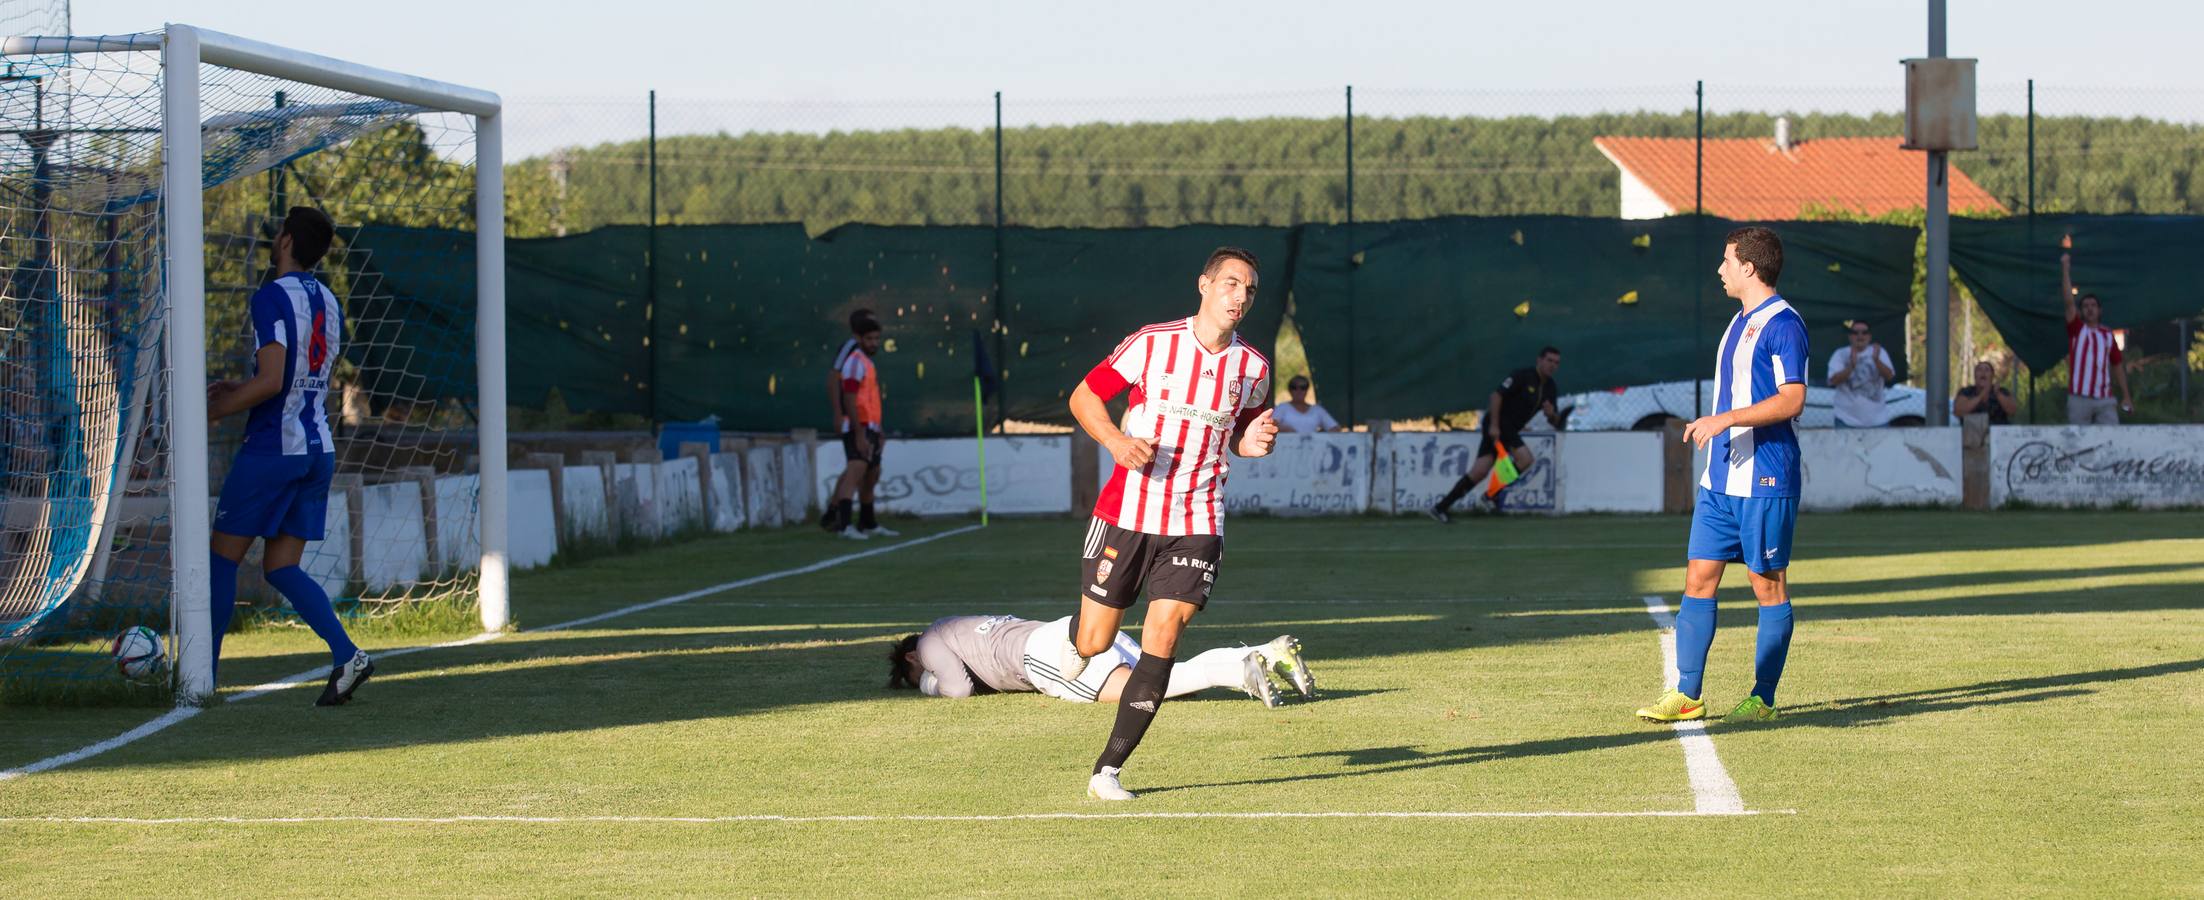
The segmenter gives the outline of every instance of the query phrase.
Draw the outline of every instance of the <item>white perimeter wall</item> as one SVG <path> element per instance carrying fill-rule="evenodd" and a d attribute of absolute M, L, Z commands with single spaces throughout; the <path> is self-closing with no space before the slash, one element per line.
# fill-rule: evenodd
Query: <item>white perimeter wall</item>
<path fill-rule="evenodd" d="M 1289 434 L 1280 434 L 1271 455 L 1251 460 L 1229 455 L 1230 467 L 1225 499 L 1228 513 L 1257 512 L 1285 516 L 1359 514 L 1369 509 L 1372 498 L 1372 442 L 1368 434 L 1345 433 Z M 1105 479 L 1115 466 L 1105 452 L 1099 467 Z"/>
<path fill-rule="evenodd" d="M 2107 506 L 2128 503 L 2144 507 L 2204 505 L 2204 425 L 2123 426 L 2009 426 L 1990 430 L 1990 500 L 1994 507 L 2013 502 L 2067 506 Z"/>
<path fill-rule="evenodd" d="M 1229 511 L 1290 516 L 1363 513 L 1418 514 L 1435 504 L 1471 466 L 1480 438 L 1475 432 L 1422 432 L 1379 435 L 1368 433 L 1283 434 L 1270 456 L 1252 460 L 1233 457 L 1227 490 Z M 1660 436 L 1656 433 L 1622 432 L 1582 434 L 1531 433 L 1523 438 L 1538 460 L 1503 500 L 1511 510 L 1533 512 L 1658 512 L 1662 500 Z M 1099 477 L 1105 483 L 1115 464 L 1098 447 Z"/>
<path fill-rule="evenodd" d="M 1876 428 L 1868 429 L 1801 429 L 1800 434 L 1803 485 L 1800 508 L 1821 511 L 1880 505 L 1958 505 L 1962 499 L 1962 436 L 1960 428 Z"/>
<path fill-rule="evenodd" d="M 975 512 L 980 508 L 980 472 L 976 442 L 968 439 L 888 439 L 882 451 L 882 476 L 876 488 L 877 510 L 908 515 L 951 515 Z M 1028 437 L 992 437 L 986 439 L 986 480 L 989 510 L 1000 513 L 1069 513 L 1071 504 L 1070 436 L 1032 436 Z M 824 509 L 847 462 L 839 441 L 818 443 L 812 470 L 814 509 Z"/>
<path fill-rule="evenodd" d="M 615 524 L 607 494 L 622 507 L 618 525 L 647 537 L 703 526 L 721 531 L 805 521 L 825 503 L 844 465 L 839 443 L 765 445 L 711 456 L 711 503 L 706 503 L 695 459 L 618 465 L 609 493 L 598 466 L 566 466 L 563 503 L 569 534 L 610 537 Z M 1258 460 L 1234 459 L 1226 499 L 1231 512 L 1275 515 L 1418 514 L 1436 501 L 1471 464 L 1478 437 L 1473 432 L 1282 435 L 1272 455 Z M 1990 430 L 1991 504 L 2204 506 L 2204 425 L 2173 426 L 2009 426 Z M 1804 509 L 1822 511 L 1867 506 L 1960 503 L 1963 466 L 1960 429 L 1803 429 Z M 1509 497 L 1511 507 L 1534 512 L 1657 512 L 1662 498 L 1662 434 L 1650 432 L 1525 434 L 1538 460 Z M 448 571 L 479 553 L 477 476 L 437 477 L 433 496 L 437 559 L 430 560 L 421 485 L 411 480 L 360 488 L 361 569 L 371 590 Z M 971 440 L 891 440 L 878 493 L 883 511 L 909 515 L 960 515 L 979 509 L 980 470 Z M 1069 436 L 989 437 L 986 475 L 991 509 L 1003 513 L 1073 514 Z M 524 570 L 547 563 L 562 545 L 547 470 L 511 471 L 511 565 Z M 312 544 L 302 566 L 332 594 L 344 590 L 351 568 L 352 493 L 331 493 L 325 540 Z M 1114 464 L 1102 454 L 1097 476 L 1106 480 Z"/>

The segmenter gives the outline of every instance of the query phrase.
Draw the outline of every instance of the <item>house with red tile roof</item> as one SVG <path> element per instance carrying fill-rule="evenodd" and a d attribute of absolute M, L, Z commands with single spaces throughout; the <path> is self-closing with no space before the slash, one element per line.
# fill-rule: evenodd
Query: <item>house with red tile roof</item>
<path fill-rule="evenodd" d="M 1901 137 L 1845 137 L 1791 140 L 1787 121 L 1779 120 L 1775 138 L 1706 139 L 1704 149 L 1704 207 L 1709 214 L 1738 221 L 1798 220 L 1807 209 L 1843 209 L 1873 215 L 1925 206 L 1926 153 L 1901 148 Z M 1603 136 L 1594 138 L 1595 147 L 1620 170 L 1620 218 L 1640 219 L 1692 212 L 1694 203 L 1694 139 L 1687 138 Z M 2003 212 L 2006 207 L 1954 165 L 1950 167 L 1949 205 L 1954 214 Z"/>

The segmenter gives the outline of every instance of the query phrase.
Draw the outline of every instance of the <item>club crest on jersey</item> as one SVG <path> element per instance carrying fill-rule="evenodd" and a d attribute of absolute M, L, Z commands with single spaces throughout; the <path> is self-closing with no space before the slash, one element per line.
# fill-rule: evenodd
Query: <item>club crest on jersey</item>
<path fill-rule="evenodd" d="M 1764 476 L 1759 479 L 1759 485 L 1766 487 L 1775 487 L 1777 482 L 1775 477 L 1771 476 Z"/>
<path fill-rule="evenodd" d="M 1745 340 L 1751 340 L 1760 331 L 1760 326 L 1749 326 L 1744 331 L 1741 337 Z"/>
<path fill-rule="evenodd" d="M 1243 395 L 1243 388 L 1240 381 L 1235 380 L 1227 388 L 1228 405 L 1234 407 L 1239 405 Z"/>
<path fill-rule="evenodd" d="M 1104 582 L 1112 571 L 1114 565 L 1112 559 L 1104 558 L 1097 563 L 1095 580 L 1097 584 Z"/>

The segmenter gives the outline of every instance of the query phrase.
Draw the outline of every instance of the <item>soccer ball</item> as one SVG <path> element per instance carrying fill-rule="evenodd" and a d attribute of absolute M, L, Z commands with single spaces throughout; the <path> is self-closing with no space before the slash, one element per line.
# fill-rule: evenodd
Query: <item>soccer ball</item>
<path fill-rule="evenodd" d="M 134 680 L 143 679 L 161 670 L 164 660 L 164 650 L 158 634 L 146 626 L 136 626 L 117 634 L 111 645 L 111 653 L 119 671 L 124 677 Z"/>

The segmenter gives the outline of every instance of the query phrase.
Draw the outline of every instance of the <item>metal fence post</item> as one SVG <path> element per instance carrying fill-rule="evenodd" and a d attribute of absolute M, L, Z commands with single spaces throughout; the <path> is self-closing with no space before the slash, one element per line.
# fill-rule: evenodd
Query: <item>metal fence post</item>
<path fill-rule="evenodd" d="M 660 416 L 659 341 L 656 310 L 658 299 L 658 243 L 657 236 L 658 214 L 658 178 L 655 103 L 655 89 L 648 92 L 648 148 L 647 152 L 648 202 L 648 216 L 646 224 L 646 294 L 645 301 L 647 360 L 646 365 L 648 416 L 654 427 Z"/>
<path fill-rule="evenodd" d="M 994 292 L 994 332 L 996 383 L 997 428 L 1007 431 L 1007 358 L 1005 354 L 1006 306 L 1003 299 L 1005 266 L 1003 237 L 1004 219 L 1004 153 L 1002 107 L 1002 93 L 998 90 L 994 95 L 995 116 L 994 131 L 995 167 Z"/>
<path fill-rule="evenodd" d="M 1693 253 L 1704 247 L 1703 163 L 1704 137 L 1704 81 L 1695 81 L 1694 190 Z M 1704 291 L 1700 286 L 1705 275 L 1699 274 L 1684 282 L 1691 286 L 1693 315 L 1692 326 L 1693 354 L 1703 358 L 1702 309 Z M 1694 407 L 1690 418 L 1695 419 L 1704 413 L 1706 407 L 1703 395 L 1703 379 L 1693 378 Z"/>
<path fill-rule="evenodd" d="M 1360 421 L 1356 409 L 1357 394 L 1356 385 L 1358 371 L 1356 345 L 1356 325 L 1358 301 L 1354 268 L 1357 251 L 1354 209 L 1353 95 L 1352 85 L 1345 87 L 1345 116 L 1346 200 L 1345 220 L 1349 246 L 1347 348 L 1348 423 L 1352 424 Z"/>

